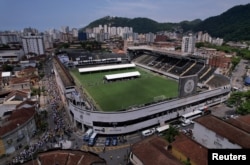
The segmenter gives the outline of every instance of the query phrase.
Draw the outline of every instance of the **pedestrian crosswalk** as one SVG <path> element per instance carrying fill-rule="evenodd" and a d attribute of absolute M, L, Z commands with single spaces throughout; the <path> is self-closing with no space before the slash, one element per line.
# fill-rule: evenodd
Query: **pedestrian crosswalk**
<path fill-rule="evenodd" d="M 129 144 L 123 144 L 125 145 L 111 146 L 97 146 L 91 147 L 87 145 L 83 145 L 81 148 L 81 150 L 85 151 L 89 151 L 97 153 L 104 152 L 108 151 L 115 150 L 128 147 L 131 145 Z"/>

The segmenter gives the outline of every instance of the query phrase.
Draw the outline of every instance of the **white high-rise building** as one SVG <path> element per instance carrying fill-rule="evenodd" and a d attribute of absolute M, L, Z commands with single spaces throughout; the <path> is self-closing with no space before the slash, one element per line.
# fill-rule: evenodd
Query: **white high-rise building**
<path fill-rule="evenodd" d="M 116 27 L 112 27 L 111 26 L 110 31 L 111 36 L 116 35 L 117 35 L 117 28 Z"/>
<path fill-rule="evenodd" d="M 69 33 L 69 26 L 62 26 L 61 29 L 63 33 Z"/>
<path fill-rule="evenodd" d="M 78 32 L 77 28 L 72 28 L 72 31 L 73 37 L 77 38 L 78 36 Z"/>
<path fill-rule="evenodd" d="M 34 53 L 38 55 L 42 55 L 45 54 L 44 44 L 43 41 L 43 37 L 41 36 L 24 36 L 22 37 L 22 41 L 23 49 L 25 54 L 32 53 Z"/>
<path fill-rule="evenodd" d="M 182 46 L 181 48 L 182 52 L 187 53 L 192 53 L 194 52 L 195 44 L 195 36 L 194 36 L 191 34 L 188 35 L 190 36 L 184 36 L 182 39 Z"/>
<path fill-rule="evenodd" d="M 108 27 L 105 23 L 104 28 L 104 33 L 108 33 Z"/>

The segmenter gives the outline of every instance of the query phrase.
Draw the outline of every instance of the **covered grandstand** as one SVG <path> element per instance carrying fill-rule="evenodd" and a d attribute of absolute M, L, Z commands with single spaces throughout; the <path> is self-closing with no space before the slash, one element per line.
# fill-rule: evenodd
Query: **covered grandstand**
<path fill-rule="evenodd" d="M 133 72 L 119 73 L 117 74 L 105 75 L 105 80 L 110 81 L 114 80 L 121 79 L 133 78 L 140 77 L 141 74 L 137 71 Z"/>
<path fill-rule="evenodd" d="M 62 49 L 62 50 L 61 54 L 66 55 L 71 62 L 76 66 L 88 66 L 104 64 L 116 64 L 126 62 L 128 62 L 128 57 L 124 54 L 107 53 L 99 52 L 95 52 L 95 53 L 83 50 L 84 49 Z"/>
<path fill-rule="evenodd" d="M 129 68 L 133 68 L 137 65 L 133 64 L 121 64 L 119 65 L 110 65 L 102 66 L 94 67 L 80 68 L 78 69 L 80 73 L 94 72 L 98 71 L 111 70 L 120 69 Z"/>

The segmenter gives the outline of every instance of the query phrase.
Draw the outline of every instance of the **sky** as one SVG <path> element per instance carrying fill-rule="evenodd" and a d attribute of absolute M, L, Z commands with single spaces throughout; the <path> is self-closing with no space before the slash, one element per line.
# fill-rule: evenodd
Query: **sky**
<path fill-rule="evenodd" d="M 0 0 L 0 31 L 7 30 L 22 30 L 23 28 L 30 27 L 35 28 L 42 31 L 54 28 L 59 30 L 63 26 L 69 26 L 70 28 L 79 28 L 87 26 L 88 24 L 97 19 L 107 16 L 114 16 L 131 18 L 144 17 L 152 19 L 158 22 L 178 22 L 186 20 L 191 21 L 198 18 L 203 20 L 209 17 L 219 15 L 234 6 L 239 5 L 244 5 L 250 3 L 249 0 Z"/>

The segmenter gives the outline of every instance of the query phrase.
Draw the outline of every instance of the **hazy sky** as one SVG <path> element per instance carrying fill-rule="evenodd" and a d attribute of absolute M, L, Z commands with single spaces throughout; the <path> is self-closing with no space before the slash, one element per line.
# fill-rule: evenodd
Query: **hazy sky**
<path fill-rule="evenodd" d="M 26 27 L 36 28 L 41 31 L 53 28 L 60 29 L 61 26 L 68 26 L 71 28 L 78 28 L 86 26 L 91 22 L 107 15 L 132 18 L 139 17 L 146 17 L 159 22 L 179 22 L 184 20 L 188 20 L 190 21 L 199 18 L 203 20 L 211 16 L 219 15 L 235 5 L 243 5 L 249 3 L 249 0 L 0 0 L 0 30 L 20 30 Z"/>

